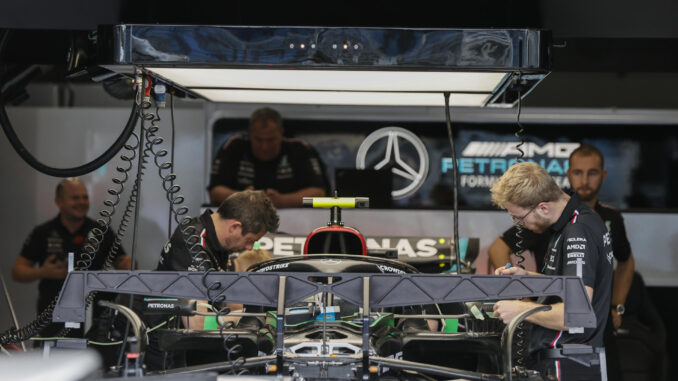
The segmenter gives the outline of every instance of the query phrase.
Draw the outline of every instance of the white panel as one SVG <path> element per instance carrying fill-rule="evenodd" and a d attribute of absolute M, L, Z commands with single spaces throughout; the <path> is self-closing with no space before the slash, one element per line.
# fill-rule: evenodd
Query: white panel
<path fill-rule="evenodd" d="M 507 73 L 485 72 L 451 72 L 431 71 L 427 72 L 403 71 L 322 70 L 238 69 L 194 68 L 171 68 L 147 67 L 148 70 L 186 88 L 260 89 L 277 90 L 379 91 L 462 92 L 492 92 L 506 78 Z"/>
<path fill-rule="evenodd" d="M 444 98 L 442 93 L 410 93 L 366 92 L 318 91 L 281 91 L 208 89 L 194 89 L 194 92 L 213 102 L 236 103 L 283 104 L 328 105 L 358 105 L 381 106 L 444 106 Z M 475 107 L 481 107 L 490 94 L 450 94 L 450 106 Z"/>

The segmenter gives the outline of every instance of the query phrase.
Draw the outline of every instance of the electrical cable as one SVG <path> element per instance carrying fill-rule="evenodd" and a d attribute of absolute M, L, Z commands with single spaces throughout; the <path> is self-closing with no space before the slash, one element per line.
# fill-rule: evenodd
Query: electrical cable
<path fill-rule="evenodd" d="M 144 153 L 148 156 L 152 155 L 154 163 L 158 170 L 158 174 L 160 178 L 172 211 L 170 215 L 174 217 L 174 221 L 179 227 L 187 249 L 192 258 L 192 265 L 197 271 L 222 270 L 218 263 L 213 263 L 204 249 L 201 245 L 200 240 L 199 233 L 194 226 L 191 226 L 191 218 L 187 215 L 189 210 L 186 206 L 181 205 L 184 201 L 184 197 L 179 194 L 181 187 L 177 184 L 173 184 L 176 179 L 176 174 L 172 173 L 173 166 L 173 162 L 169 161 L 161 162 L 164 157 L 168 155 L 167 150 L 163 149 L 156 150 L 156 147 L 163 143 L 164 139 L 156 135 L 159 129 L 155 123 L 155 118 L 152 113 L 146 113 L 146 110 L 150 105 L 142 107 L 143 117 L 152 122 L 152 125 L 146 129 L 146 146 Z"/>
<path fill-rule="evenodd" d="M 139 106 L 140 112 L 140 132 L 138 144 L 139 154 L 136 177 L 133 190 L 136 190 L 136 200 L 134 210 L 134 228 L 132 232 L 131 270 L 134 270 L 134 257 L 136 252 L 139 209 L 139 205 L 141 196 L 140 189 L 142 179 L 147 161 L 146 150 L 144 146 L 145 122 L 149 119 L 143 111 L 150 106 L 150 99 L 148 102 L 142 95 L 145 90 L 151 86 L 149 77 L 148 82 L 145 87 L 142 75 L 137 74 L 136 80 L 137 90 L 135 100 L 135 104 Z M 123 344 L 120 349 L 117 364 L 118 368 L 121 364 L 129 333 L 130 324 L 129 321 L 125 325 L 125 329 L 123 337 Z M 131 297 L 127 306 L 131 309 L 133 305 L 133 297 Z"/>
<path fill-rule="evenodd" d="M 175 129 L 174 106 L 174 101 L 173 90 L 170 93 L 170 106 L 171 126 L 170 157 L 170 162 L 171 164 L 170 171 L 174 173 L 174 165 L 175 143 Z M 171 205 L 169 206 L 168 225 L 168 241 L 171 237 L 172 231 L 172 216 L 173 210 Z M 173 185 L 174 179 L 170 180 L 170 187 Z"/>
<path fill-rule="evenodd" d="M 517 82 L 518 102 L 518 107 L 516 121 L 518 128 L 514 135 L 519 141 L 516 146 L 518 153 L 516 157 L 516 162 L 520 163 L 524 161 L 525 153 L 521 147 L 525 144 L 524 135 L 525 130 L 520 121 L 522 107 L 521 86 L 521 78 L 519 73 Z M 525 248 L 523 247 L 524 235 L 524 229 L 522 225 L 516 222 L 516 246 L 518 250 L 514 253 L 518 257 L 516 264 L 519 268 L 525 269 L 523 263 L 525 260 L 524 254 Z"/>
<path fill-rule="evenodd" d="M 118 188 L 109 188 L 108 193 L 115 198 L 104 200 L 104 205 L 110 209 L 104 209 L 99 212 L 101 218 L 97 219 L 98 227 L 93 228 L 90 236 L 75 260 L 75 270 L 88 270 L 99 250 L 100 245 L 111 223 L 111 219 L 115 212 L 115 208 L 120 200 L 120 195 L 124 189 L 124 185 L 129 177 L 128 173 L 132 166 L 132 162 L 136 156 L 135 150 L 139 145 L 139 139 L 133 130 L 136 124 L 136 117 L 130 117 L 130 121 L 134 121 L 129 137 L 136 144 L 126 143 L 121 147 L 133 153 L 131 157 L 121 153 L 119 158 L 124 162 L 128 162 L 127 166 L 117 166 L 116 170 L 121 176 L 111 180 Z M 52 316 L 58 297 L 55 297 L 45 309 L 31 322 L 20 328 L 11 328 L 0 335 L 0 344 L 6 344 L 24 341 L 33 336 L 50 324 Z M 113 244 L 105 261 L 104 268 L 111 267 L 112 262 L 121 244 L 121 240 L 126 230 L 126 218 L 129 214 L 129 209 L 134 207 L 136 200 L 133 191 L 126 211 L 121 222 Z M 95 297 L 96 293 L 91 293 L 86 300 L 86 306 L 89 306 Z M 67 327 L 58 332 L 57 336 L 65 336 L 70 331 Z"/>
<path fill-rule="evenodd" d="M 211 271 L 206 271 L 200 279 L 207 292 L 207 296 L 212 309 L 216 308 L 216 320 L 218 324 L 220 337 L 222 338 L 222 345 L 226 353 L 228 362 L 231 363 L 231 370 L 233 375 L 239 375 L 246 374 L 248 370 L 244 369 L 238 372 L 238 368 L 244 363 L 244 357 L 242 356 L 243 348 L 241 344 L 230 345 L 233 341 L 237 340 L 238 336 L 230 333 L 225 335 L 223 331 L 233 329 L 236 323 L 221 318 L 226 316 L 232 311 L 226 304 L 225 294 L 218 292 L 222 286 L 220 281 L 215 281 L 209 284 L 207 279 Z M 217 294 L 213 295 L 216 291 Z M 236 357 L 234 361 L 233 357 Z"/>
<path fill-rule="evenodd" d="M 515 364 L 519 366 L 526 366 L 528 357 L 528 346 L 529 326 L 524 322 L 520 322 L 515 329 L 515 340 L 512 341 L 512 351 L 515 352 L 514 359 Z M 522 108 L 521 83 L 521 74 L 519 73 L 516 81 L 517 85 L 518 101 L 517 107 L 516 122 L 518 129 L 514 135 L 519 141 L 516 147 L 518 154 L 516 158 L 517 163 L 524 162 L 525 151 L 521 148 L 525 143 L 525 138 L 524 136 L 525 130 L 520 121 Z M 526 249 L 524 246 L 524 227 L 520 224 L 516 223 L 516 245 L 517 249 L 515 254 L 517 258 L 516 266 L 525 269 L 523 263 L 525 260 L 524 253 Z"/>
<path fill-rule="evenodd" d="M 133 108 L 132 112 L 124 129 L 115 142 L 103 153 L 98 157 L 90 162 L 76 167 L 68 168 L 56 168 L 45 165 L 39 161 L 26 149 L 17 136 L 10 122 L 5 108 L 4 103 L 0 102 L 0 123 L 5 134 L 12 147 L 23 160 L 29 165 L 41 173 L 51 176 L 64 178 L 81 176 L 89 173 L 99 168 L 111 160 L 111 158 L 117 154 L 129 138 L 135 126 L 137 110 L 136 103 Z"/>
<path fill-rule="evenodd" d="M 136 102 L 133 106 L 132 112 L 122 133 L 115 143 L 100 156 L 91 162 L 78 167 L 67 169 L 59 169 L 48 167 L 38 161 L 27 151 L 14 132 L 4 107 L 4 103 L 0 103 L 0 122 L 8 139 L 17 153 L 30 165 L 39 171 L 53 176 L 62 177 L 78 176 L 92 171 L 109 161 L 112 157 L 123 148 L 129 149 L 130 145 L 126 143 L 130 137 L 136 137 L 133 132 L 137 122 L 137 111 Z M 105 200 L 104 205 L 111 207 L 111 211 L 103 210 L 99 213 L 103 218 L 98 219 L 99 228 L 92 229 L 92 237 L 88 237 L 88 241 L 83 250 L 78 256 L 75 264 L 76 270 L 85 270 L 89 268 L 99 250 L 100 245 L 111 221 L 111 217 L 115 211 L 115 206 L 119 201 L 119 195 L 124 187 L 127 170 L 117 167 L 118 172 L 125 174 L 123 179 L 116 178 L 112 181 L 121 187 L 117 190 L 110 188 L 108 193 L 116 197 L 115 201 Z M 50 323 L 52 313 L 57 301 L 56 296 L 52 301 L 38 316 L 34 321 L 21 328 L 16 327 L 0 334 L 0 343 L 7 344 L 25 340 L 34 335 Z M 120 245 L 120 236 L 118 236 L 109 253 L 109 257 L 105 261 L 109 266 Z M 10 32 L 6 30 L 0 41 L 0 57 L 1 57 Z M 87 299 L 87 306 L 91 303 L 95 294 L 90 294 Z M 69 329 L 64 329 L 60 330 L 67 333 Z M 125 160 L 125 156 L 121 154 L 121 159 Z"/>
<path fill-rule="evenodd" d="M 456 153 L 451 124 L 450 106 L 449 105 L 450 95 L 449 91 L 444 93 L 446 122 L 447 132 L 452 155 L 453 169 L 453 226 L 454 224 L 453 233 L 453 241 L 455 254 L 457 274 L 461 274 L 460 252 L 459 248 L 458 213 L 458 175 Z"/>
<path fill-rule="evenodd" d="M 137 109 L 135 104 L 128 120 L 123 130 L 120 135 L 112 145 L 98 157 L 88 163 L 76 167 L 68 168 L 56 168 L 45 165 L 39 161 L 26 149 L 17 136 L 12 126 L 6 111 L 4 101 L 4 94 L 0 93 L 0 123 L 7 138 L 13 148 L 22 159 L 29 165 L 40 172 L 55 177 L 77 177 L 91 172 L 99 168 L 111 160 L 121 149 L 128 139 L 136 124 Z M 10 36 L 10 30 L 7 29 L 0 40 L 0 58 L 3 55 L 5 46 Z M 4 66 L 0 71 L 0 79 L 4 73 Z M 0 84 L 0 89 L 2 89 L 2 84 Z"/>
<path fill-rule="evenodd" d="M 158 175 L 161 180 L 163 189 L 170 206 L 170 224 L 173 217 L 181 233 L 185 246 L 192 258 L 191 268 L 206 272 L 202 280 L 206 283 L 206 276 L 211 271 L 224 271 L 217 263 L 213 263 L 208 254 L 202 246 L 198 230 L 191 223 L 192 219 L 188 216 L 189 208 L 183 205 L 184 197 L 179 194 L 181 187 L 175 183 L 176 176 L 173 172 L 174 166 L 173 162 L 175 134 L 174 113 L 173 95 L 171 101 L 172 147 L 171 161 L 162 161 L 168 154 L 167 150 L 158 148 L 165 139 L 156 135 L 159 130 L 157 122 L 161 120 L 158 107 L 156 107 L 156 115 L 149 111 L 150 105 L 150 98 L 144 98 L 144 102 L 140 105 L 141 119 L 152 124 L 144 129 L 145 139 L 143 157 L 153 156 L 153 162 L 158 170 Z M 218 317 L 227 315 L 231 310 L 225 306 L 217 311 L 217 320 L 220 326 L 220 331 L 227 354 L 228 359 L 239 356 L 242 351 L 242 345 L 228 345 L 236 337 L 229 335 L 224 337 L 223 330 L 233 328 L 233 322 L 220 322 Z M 235 375 L 241 362 L 239 357 L 232 364 L 232 370 Z M 205 287 L 212 291 L 221 287 L 220 282 Z M 213 305 L 217 305 L 220 300 L 211 300 Z M 217 294 L 216 298 L 222 299 Z M 152 78 L 148 77 L 149 83 Z"/>

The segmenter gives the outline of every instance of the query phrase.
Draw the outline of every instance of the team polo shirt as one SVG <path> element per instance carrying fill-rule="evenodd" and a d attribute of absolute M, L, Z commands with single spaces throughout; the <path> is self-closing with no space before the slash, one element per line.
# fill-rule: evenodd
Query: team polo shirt
<path fill-rule="evenodd" d="M 518 253 L 524 250 L 531 250 L 534 254 L 538 270 L 541 270 L 544 263 L 544 258 L 551 236 L 551 232 L 549 231 L 539 234 L 524 228 L 522 230 L 522 241 L 519 240 L 517 234 L 518 228 L 514 225 L 503 233 L 500 238 L 506 243 L 513 253 Z M 628 240 L 622 215 L 618 210 L 608 205 L 597 202 L 594 210 L 599 214 L 608 230 L 611 234 L 613 253 L 617 261 L 624 262 L 628 260 L 631 254 L 631 248 Z"/>
<path fill-rule="evenodd" d="M 609 311 L 613 270 L 613 255 L 610 234 L 600 216 L 580 200 L 577 194 L 573 194 L 557 222 L 550 227 L 552 236 L 546 254 L 542 271 L 545 275 L 556 275 L 579 276 L 585 285 L 594 288 L 592 304 L 596 318 L 596 328 L 585 328 L 583 333 L 572 334 L 567 331 L 556 331 L 535 325 L 530 336 L 530 352 L 533 353 L 542 349 L 558 347 L 566 343 L 579 343 L 599 347 L 603 346 L 603 334 Z M 560 301 L 557 297 L 548 297 L 538 302 L 551 305 Z"/>
<path fill-rule="evenodd" d="M 157 269 L 163 271 L 192 271 L 227 270 L 228 252 L 222 248 L 218 241 L 210 210 L 206 210 L 201 216 L 191 219 L 188 224 L 177 227 L 170 239 L 163 248 Z"/>
<path fill-rule="evenodd" d="M 274 189 L 281 193 L 291 193 L 307 187 L 318 187 L 326 190 L 326 183 L 319 158 L 305 142 L 295 139 L 284 139 L 281 146 L 281 152 L 276 159 L 269 161 L 261 161 L 255 158 L 252 152 L 250 141 L 246 138 L 238 136 L 230 139 L 219 150 L 213 162 L 211 175 L 208 190 L 218 185 L 224 185 L 235 190 L 243 190 L 250 186 L 256 189 Z"/>
<path fill-rule="evenodd" d="M 61 223 L 60 214 L 57 217 L 38 226 L 32 231 L 24 243 L 20 255 L 33 262 L 42 266 L 47 258 L 54 255 L 67 261 L 69 252 L 75 253 L 75 265 L 78 265 L 78 256 L 89 238 L 93 237 L 92 229 L 99 226 L 97 222 L 87 217 L 83 224 L 76 232 L 72 233 Z M 49 279 L 41 279 L 38 287 L 39 291 L 38 310 L 42 311 L 59 293 L 65 280 Z M 109 228 L 105 234 L 98 252 L 88 270 L 101 270 L 103 266 L 114 241 L 114 236 Z M 116 259 L 124 251 L 120 249 L 115 254 Z"/>

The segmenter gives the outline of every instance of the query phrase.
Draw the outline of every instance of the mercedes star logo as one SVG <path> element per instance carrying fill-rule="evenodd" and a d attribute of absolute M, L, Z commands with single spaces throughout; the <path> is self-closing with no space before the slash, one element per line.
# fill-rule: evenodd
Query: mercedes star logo
<path fill-rule="evenodd" d="M 403 178 L 406 182 L 406 186 L 392 190 L 392 197 L 397 200 L 414 194 L 421 186 L 427 177 L 429 164 L 429 157 L 425 146 L 421 140 L 413 133 L 401 127 L 388 126 L 375 131 L 366 137 L 359 147 L 356 160 L 356 169 L 366 169 L 366 159 L 369 151 L 371 158 L 374 154 L 383 155 L 382 159 L 372 167 L 378 170 L 390 164 L 392 168 L 393 175 Z M 401 150 L 404 150 L 408 145 L 413 147 L 416 153 L 417 157 L 416 163 L 406 162 L 401 155 Z M 370 153 L 375 150 L 375 143 L 383 139 L 387 139 L 384 152 L 380 153 L 376 152 Z"/>

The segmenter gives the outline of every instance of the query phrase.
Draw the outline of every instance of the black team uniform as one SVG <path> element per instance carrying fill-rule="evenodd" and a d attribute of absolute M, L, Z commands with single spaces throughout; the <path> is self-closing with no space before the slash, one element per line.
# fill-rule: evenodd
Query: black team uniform
<path fill-rule="evenodd" d="M 573 194 L 559 219 L 549 229 L 552 235 L 545 257 L 542 272 L 547 275 L 581 276 L 584 285 L 594 289 L 592 304 L 596 317 L 596 328 L 585 328 L 583 332 L 572 334 L 566 331 L 557 331 L 534 325 L 530 337 L 530 358 L 537 361 L 532 365 L 543 372 L 565 380 L 600 380 L 600 370 L 598 366 L 587 367 L 567 359 L 553 359 L 548 356 L 546 349 L 560 347 L 564 344 L 584 344 L 596 347 L 603 347 L 603 335 L 610 310 L 611 287 L 613 272 L 613 255 L 610 234 L 600 216 L 580 200 L 577 194 Z M 553 297 L 539 299 L 540 303 L 549 304 L 556 303 L 560 299 Z"/>
<path fill-rule="evenodd" d="M 222 248 L 218 241 L 210 210 L 206 210 L 201 216 L 192 218 L 187 225 L 177 227 L 169 240 L 163 248 L 156 270 L 161 271 L 196 271 L 200 272 L 213 271 L 224 271 L 228 269 L 228 252 Z M 155 370 L 173 368 L 211 361 L 219 361 L 225 359 L 225 354 L 219 351 L 211 352 L 196 350 L 190 351 L 164 352 L 160 350 L 158 336 L 152 333 L 149 336 L 149 346 L 145 356 L 145 363 L 149 370 Z M 154 326 L 168 320 L 172 315 L 157 315 L 146 319 L 148 326 Z M 175 318 L 173 324 L 179 325 L 180 319 Z M 186 237 L 182 230 L 187 231 Z M 137 298 L 137 303 L 142 302 Z"/>
<path fill-rule="evenodd" d="M 630 244 L 628 240 L 622 215 L 618 210 L 608 205 L 596 202 L 594 210 L 599 214 L 611 236 L 613 253 L 615 258 L 618 262 L 625 262 L 630 258 L 631 252 Z M 522 244 L 519 246 L 524 250 L 530 250 L 534 253 L 537 269 L 541 271 L 544 265 L 544 258 L 551 236 L 550 231 L 540 234 L 535 233 L 527 229 L 522 229 Z M 604 338 L 604 343 L 606 348 L 607 372 L 609 380 L 621 379 L 621 374 L 617 347 L 611 315 L 608 310 L 608 318 Z M 518 246 L 517 227 L 513 226 L 504 232 L 500 238 L 507 244 L 513 253 L 517 253 L 521 250 Z"/>
<path fill-rule="evenodd" d="M 192 219 L 188 225 L 184 226 L 179 226 L 172 235 L 169 241 L 162 250 L 161 256 L 156 270 L 163 271 L 193 271 L 226 270 L 228 261 L 228 252 L 221 247 L 218 241 L 214 225 L 211 217 L 212 212 L 207 210 L 200 216 Z M 192 231 L 184 237 L 182 231 L 188 228 Z M 188 238 L 189 244 L 185 243 Z"/>
<path fill-rule="evenodd" d="M 21 256 L 42 266 L 47 258 L 53 255 L 62 260 L 68 260 L 68 253 L 73 251 L 76 266 L 82 249 L 87 242 L 89 238 L 93 237 L 92 229 L 99 226 L 97 222 L 89 218 L 85 218 L 83 225 L 75 233 L 71 233 L 61 222 L 59 214 L 55 218 L 35 227 L 26 240 L 21 250 Z M 41 279 L 38 286 L 39 292 L 37 307 L 39 315 L 59 294 L 65 279 Z M 114 236 L 109 229 L 105 234 L 98 251 L 88 270 L 101 270 L 114 241 Z M 40 332 L 41 336 L 46 337 L 52 336 L 64 327 L 64 323 L 51 323 Z M 82 336 L 82 329 L 71 330 L 69 336 Z M 124 251 L 119 248 L 113 261 Z"/>
<path fill-rule="evenodd" d="M 281 193 L 290 193 L 309 187 L 316 187 L 326 190 L 327 186 L 323 170 L 323 166 L 314 150 L 306 143 L 297 139 L 283 139 L 280 154 L 276 159 L 264 162 L 255 158 L 252 152 L 250 143 L 247 138 L 238 136 L 230 139 L 220 148 L 213 162 L 211 175 L 208 190 L 218 185 L 224 185 L 235 190 L 243 190 L 250 186 L 256 189 L 274 189 Z"/>

